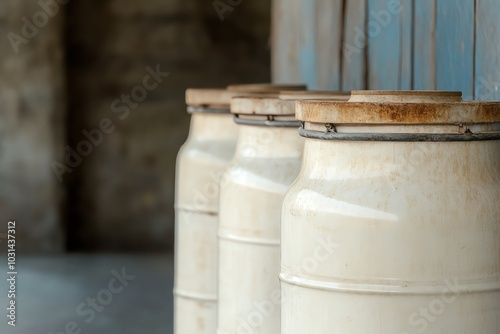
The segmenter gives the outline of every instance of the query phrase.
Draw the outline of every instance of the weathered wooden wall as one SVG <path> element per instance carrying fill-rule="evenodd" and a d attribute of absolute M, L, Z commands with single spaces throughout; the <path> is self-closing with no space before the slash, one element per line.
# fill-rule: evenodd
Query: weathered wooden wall
<path fill-rule="evenodd" d="M 351 90 L 356 89 L 422 89 L 461 90 L 465 99 L 500 100 L 500 0 L 274 0 L 273 27 L 273 81 L 278 82 L 305 82 L 313 89 Z"/>

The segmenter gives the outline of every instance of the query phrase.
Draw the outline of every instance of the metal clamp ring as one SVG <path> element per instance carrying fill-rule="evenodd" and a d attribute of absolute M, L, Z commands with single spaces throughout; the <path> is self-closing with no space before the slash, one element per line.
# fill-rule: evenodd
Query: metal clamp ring
<path fill-rule="evenodd" d="M 301 123 L 299 122 L 301 121 L 281 121 L 275 120 L 273 116 L 269 116 L 267 120 L 257 120 L 244 118 L 240 118 L 239 115 L 235 115 L 235 123 L 241 125 L 259 126 L 278 127 L 284 127 L 299 128 Z"/>
<path fill-rule="evenodd" d="M 500 140 L 500 132 L 478 133 L 473 133 L 469 131 L 462 134 L 435 134 L 403 133 L 353 133 L 323 132 L 304 129 L 304 125 L 303 121 L 301 126 L 299 129 L 299 135 L 306 138 L 325 140 L 352 141 L 371 141 L 394 142 L 459 142 L 482 141 Z"/>
<path fill-rule="evenodd" d="M 187 109 L 188 113 L 203 113 L 222 114 L 229 114 L 231 110 L 227 109 L 223 109 L 211 108 L 200 106 L 188 106 Z"/>

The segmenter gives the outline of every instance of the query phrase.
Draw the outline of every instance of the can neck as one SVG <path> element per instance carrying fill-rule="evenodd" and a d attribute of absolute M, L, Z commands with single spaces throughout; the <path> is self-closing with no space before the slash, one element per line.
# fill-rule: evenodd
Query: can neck
<path fill-rule="evenodd" d="M 499 146 L 498 142 L 493 141 L 461 143 L 440 142 L 436 143 L 414 142 L 404 142 L 398 143 L 382 142 L 326 141 L 310 139 L 306 139 L 305 143 L 302 170 L 302 175 L 310 179 L 323 180 L 334 180 L 340 182 L 352 182 L 363 187 L 371 184 L 379 178 L 387 179 L 390 185 L 396 186 L 413 178 L 418 173 L 422 173 L 429 182 L 441 183 L 445 179 L 461 180 L 465 182 L 491 184 L 496 182 L 491 176 L 497 175 L 496 170 L 499 165 L 492 164 L 491 157 L 498 156 Z M 470 170 L 485 168 L 484 165 L 491 169 L 486 173 L 478 174 L 479 179 L 475 180 L 470 179 Z M 436 173 L 439 165 L 441 172 Z"/>
<path fill-rule="evenodd" d="M 299 136 L 297 128 L 287 128 L 275 127 L 257 126 L 239 125 L 239 132 L 236 152 L 236 156 L 247 158 L 266 158 L 292 157 L 297 158 L 302 156 L 303 147 L 304 143 L 304 139 Z"/>
<path fill-rule="evenodd" d="M 233 119 L 233 115 L 229 114 L 201 113 L 191 113 L 190 136 L 191 139 L 204 140 L 228 140 L 226 139 L 236 140 L 238 132 L 238 128 Z"/>

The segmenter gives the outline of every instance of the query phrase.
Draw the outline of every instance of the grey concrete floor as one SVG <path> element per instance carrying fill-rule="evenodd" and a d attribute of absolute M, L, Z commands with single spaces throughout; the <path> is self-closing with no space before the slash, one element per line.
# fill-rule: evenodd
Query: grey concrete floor
<path fill-rule="evenodd" d="M 173 255 L 71 255 L 56 257 L 45 257 L 23 256 L 19 254 L 17 258 L 17 312 L 16 327 L 12 327 L 7 324 L 7 302 L 8 285 L 5 278 L 0 279 L 0 334 L 129 334 L 143 333 L 154 334 L 171 334 L 173 326 L 173 300 L 172 296 L 173 278 Z M 2 259 L 0 263 L 0 277 L 7 277 L 6 261 Z M 88 298 L 96 300 L 96 306 L 88 305 Z M 120 281 L 116 276 L 122 276 Z"/>

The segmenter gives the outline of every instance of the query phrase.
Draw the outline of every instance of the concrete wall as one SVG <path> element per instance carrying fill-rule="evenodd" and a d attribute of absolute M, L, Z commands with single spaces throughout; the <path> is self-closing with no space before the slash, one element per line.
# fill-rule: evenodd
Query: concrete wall
<path fill-rule="evenodd" d="M 69 68 L 69 107 L 70 147 L 78 152 L 79 144 L 82 159 L 70 173 L 64 173 L 63 178 L 70 192 L 68 224 L 71 250 L 158 250 L 171 249 L 173 244 L 174 212 L 174 174 L 176 154 L 187 135 L 189 120 L 184 103 L 184 92 L 187 87 L 222 86 L 237 82 L 261 82 L 270 80 L 269 50 L 270 4 L 267 0 L 247 1 L 236 7 L 214 7 L 212 1 L 192 0 L 147 0 L 143 1 L 88 0 L 71 2 L 68 14 Z M 95 143 L 86 149 L 82 141 L 90 141 L 82 134 L 83 130 L 99 129 L 104 118 L 106 133 L 93 131 Z M 161 82 L 156 82 L 150 72 L 169 72 L 168 77 L 161 77 Z"/>
<path fill-rule="evenodd" d="M 16 220 L 17 251 L 30 252 L 58 252 L 64 249 L 64 236 L 61 215 L 61 202 L 64 189 L 55 176 L 51 166 L 54 161 L 61 158 L 64 139 L 64 121 L 65 99 L 64 78 L 63 15 L 55 14 L 59 6 L 53 8 L 53 17 L 43 10 L 36 0 L 1 0 L 0 5 L 0 208 L 0 233 L 5 233 L 7 221 Z"/>

